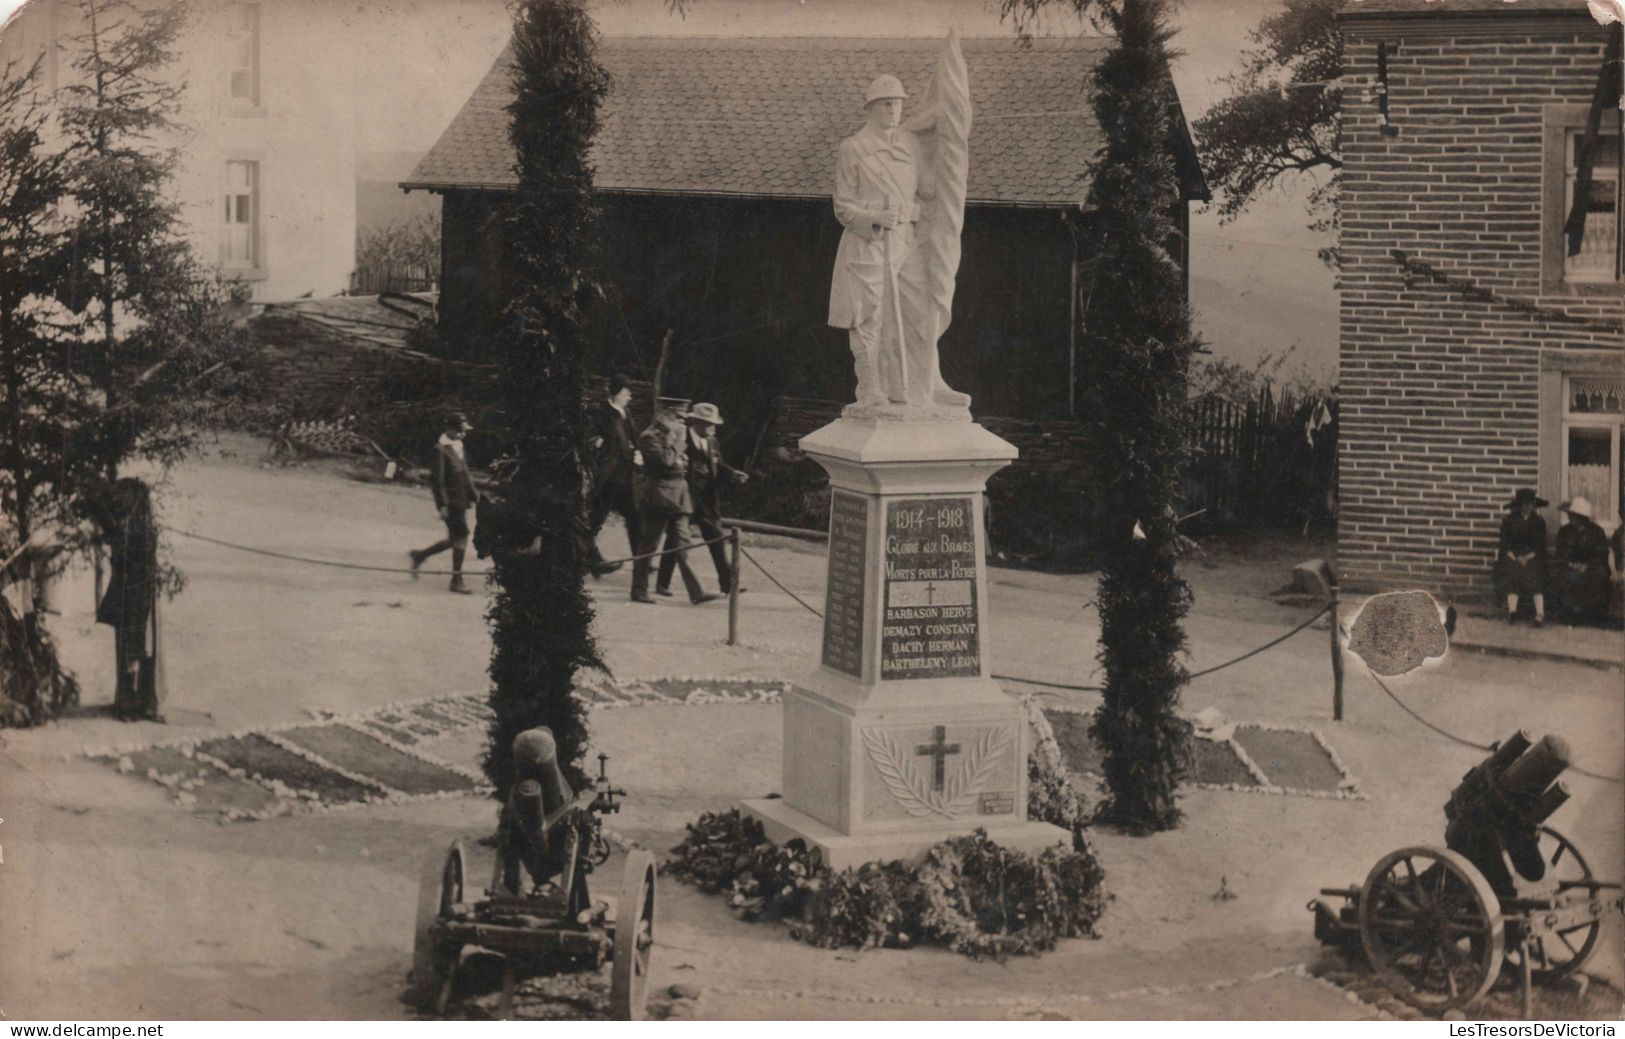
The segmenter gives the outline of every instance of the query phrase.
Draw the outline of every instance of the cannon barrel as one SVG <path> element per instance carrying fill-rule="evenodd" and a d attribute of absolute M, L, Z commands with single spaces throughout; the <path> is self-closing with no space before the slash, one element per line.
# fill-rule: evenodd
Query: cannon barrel
<path fill-rule="evenodd" d="M 1527 730 L 1519 729 L 1497 746 L 1492 754 L 1484 763 L 1486 770 L 1493 776 L 1498 777 L 1532 745 Z"/>
<path fill-rule="evenodd" d="M 1515 801 L 1528 805 L 1538 800 L 1546 789 L 1572 763 L 1572 752 L 1569 743 L 1560 736 L 1547 735 L 1510 765 L 1500 776 L 1500 786 L 1503 793 Z"/>
<path fill-rule="evenodd" d="M 544 808 L 547 813 L 556 812 L 575 796 L 558 765 L 556 743 L 551 732 L 545 727 L 537 727 L 520 733 L 513 742 L 513 758 L 517 781 L 533 780 L 540 783 Z"/>

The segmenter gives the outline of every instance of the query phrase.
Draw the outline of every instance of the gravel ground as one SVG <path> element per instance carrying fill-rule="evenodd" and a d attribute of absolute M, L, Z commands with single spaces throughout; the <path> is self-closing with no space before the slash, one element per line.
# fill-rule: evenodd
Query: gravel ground
<path fill-rule="evenodd" d="M 110 636 L 93 624 L 88 574 L 65 583 L 55 625 L 91 701 L 74 717 L 36 731 L 0 733 L 0 789 L 6 792 L 0 873 L 0 1011 L 12 1018 L 400 1018 L 420 863 L 455 838 L 489 833 L 494 807 L 475 797 L 218 826 L 171 805 L 164 790 L 80 757 L 85 747 L 217 736 L 303 717 L 306 707 L 346 712 L 485 687 L 484 597 L 447 595 L 442 579 L 296 565 L 178 537 L 170 545 L 190 584 L 164 611 L 169 725 L 117 724 L 97 709 L 109 700 Z M 1380 854 L 1406 843 L 1441 843 L 1445 796 L 1480 754 L 1420 727 L 1351 664 L 1346 721 L 1333 723 L 1326 632 L 1313 628 L 1275 649 L 1191 684 L 1184 704 L 1242 720 L 1317 727 L 1362 786 L 1362 802 L 1196 789 L 1184 797 L 1185 826 L 1149 839 L 1096 835 L 1114 898 L 1098 941 L 1068 942 L 1049 956 L 995 965 L 928 950 L 837 953 L 800 946 L 775 928 L 738 923 L 720 902 L 664 879 L 654 985 L 691 985 L 699 997 L 661 1001 L 660 1014 L 707 1018 L 1375 1017 L 1379 1009 L 1295 968 L 1322 960 L 1304 906 L 1320 887 L 1357 883 Z M 439 535 L 426 491 L 350 480 L 328 465 L 263 470 L 254 443 L 235 439 L 218 455 L 178 472 L 164 515 L 170 526 L 279 551 L 390 567 Z M 778 789 L 781 713 L 773 704 L 630 708 L 594 714 L 594 744 L 631 796 L 615 828 L 646 847 L 665 850 L 699 812 Z M 1567 736 L 1583 768 L 1618 777 L 1625 724 L 1620 672 L 1553 662 L 1455 654 L 1388 684 L 1432 722 L 1482 744 L 1520 727 Z M 671 600 L 653 608 L 629 605 L 625 570 L 597 584 L 599 644 L 616 676 L 725 675 L 796 679 L 813 661 L 820 623 L 747 566 L 739 646 L 725 646 L 726 609 Z M 1093 578 L 994 570 L 988 632 L 997 671 L 1082 685 L 1095 684 Z M 1268 640 L 1308 615 L 1265 599 L 1297 560 L 1327 553 L 1325 544 L 1287 539 L 1210 551 L 1188 563 L 1197 606 L 1188 623 L 1192 668 L 1211 666 Z M 1620 785 L 1570 773 L 1571 800 L 1555 818 L 1604 876 L 1625 876 L 1625 796 Z M 820 546 L 760 540 L 751 549 L 788 586 L 817 603 L 824 573 Z M 1617 985 L 1623 972 L 1620 921 L 1610 919 L 1591 969 Z M 1045 701 L 1086 710 L 1099 704 L 1095 694 L 1044 691 Z M 1617 989 L 1594 989 L 1602 1001 L 1571 1012 L 1618 1012 Z M 608 892 L 618 888 L 619 857 L 603 867 Z M 613 528 L 603 535 L 607 553 L 625 544 Z M 467 765 L 477 761 L 478 739 L 461 744 Z"/>

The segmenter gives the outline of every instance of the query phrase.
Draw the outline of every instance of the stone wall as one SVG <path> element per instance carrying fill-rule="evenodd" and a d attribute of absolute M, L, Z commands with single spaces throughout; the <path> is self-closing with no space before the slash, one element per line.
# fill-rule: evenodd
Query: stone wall
<path fill-rule="evenodd" d="M 1340 389 L 1341 411 L 1339 559 L 1344 581 L 1355 587 L 1420 587 L 1450 595 L 1487 593 L 1503 505 L 1519 486 L 1535 487 L 1554 504 L 1562 494 L 1562 379 L 1568 374 L 1620 370 L 1622 336 L 1607 326 L 1621 315 L 1620 286 L 1566 283 L 1559 233 L 1564 215 L 1563 129 L 1584 115 L 1596 85 L 1607 34 L 1578 5 L 1559 13 L 1548 3 L 1478 15 L 1442 13 L 1387 19 L 1354 6 L 1345 17 L 1345 78 L 1359 85 L 1343 92 L 1343 147 Z M 1389 126 L 1384 129 L 1378 93 L 1378 47 L 1384 48 Z"/>

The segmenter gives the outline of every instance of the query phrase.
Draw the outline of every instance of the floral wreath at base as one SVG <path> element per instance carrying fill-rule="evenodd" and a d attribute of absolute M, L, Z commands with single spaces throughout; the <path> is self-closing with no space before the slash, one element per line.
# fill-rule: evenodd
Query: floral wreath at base
<path fill-rule="evenodd" d="M 938 945 L 974 958 L 1035 954 L 1052 948 L 1060 938 L 1098 936 L 1094 928 L 1107 903 L 1103 872 L 1085 829 L 1091 813 L 1087 801 L 1065 773 L 1049 722 L 1029 704 L 1027 710 L 1037 739 L 1028 760 L 1028 818 L 1056 825 L 1072 833 L 1072 849 L 1055 846 L 1034 856 L 997 845 L 982 830 L 938 843 L 918 862 L 869 863 L 837 873 L 822 864 L 820 854 L 797 837 L 781 846 L 768 840 L 760 823 L 734 809 L 726 813 L 707 813 L 688 826 L 684 842 L 673 849 L 666 871 L 710 893 L 726 893 L 734 913 L 746 920 L 779 920 L 790 924 L 791 936 L 819 946 L 869 948 Z"/>

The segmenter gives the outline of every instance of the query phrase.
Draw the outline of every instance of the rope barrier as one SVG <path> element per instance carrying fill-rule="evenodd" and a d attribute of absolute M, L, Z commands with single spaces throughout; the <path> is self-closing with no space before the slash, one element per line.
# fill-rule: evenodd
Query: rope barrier
<path fill-rule="evenodd" d="M 335 568 L 373 572 L 431 575 L 449 575 L 461 573 L 467 576 L 485 576 L 490 570 L 473 571 L 417 570 L 326 560 L 246 546 L 171 527 L 164 527 L 170 533 L 223 547 L 271 558 Z M 1328 603 L 1314 614 L 1287 632 L 1247 652 L 1220 664 L 1191 673 L 1189 679 L 1206 676 L 1244 661 L 1286 641 L 1309 627 L 1333 607 Z M 1489 752 L 1493 748 L 1456 735 L 1424 718 L 1396 695 L 1382 679 L 1368 668 L 1367 673 L 1381 690 L 1410 717 L 1437 734 L 1457 744 L 1482 752 Z M 823 618 L 823 614 L 786 586 L 744 547 L 739 545 L 738 550 L 769 581 L 815 617 Z M 1003 674 L 991 674 L 992 678 L 1066 691 L 1083 692 L 1104 692 L 1102 687 L 1070 684 Z M 1570 770 L 1580 775 L 1606 782 L 1625 784 L 1625 777 L 1603 775 L 1572 765 Z M 655 552 L 603 561 L 604 566 L 657 558 L 665 553 Z M 718 538 L 689 543 L 692 548 L 727 542 L 735 536 L 730 533 Z M 1339 629 L 1346 637 L 1347 629 L 1340 624 Z"/>
<path fill-rule="evenodd" d="M 1234 665 L 1275 646 L 1299 633 L 1307 628 L 1333 607 L 1328 603 L 1313 615 L 1286 633 L 1250 651 L 1223 663 L 1189 674 L 1188 679 L 1201 677 Z M 994 673 L 990 676 L 997 680 L 1012 681 L 1066 691 L 1089 692 L 1103 692 L 1103 687 L 1068 684 Z M 784 585 L 745 549 L 741 546 L 741 551 L 763 575 L 782 591 L 815 616 L 823 618 L 822 612 L 813 607 Z"/>
<path fill-rule="evenodd" d="M 1459 745 L 1485 753 L 1491 752 L 1494 748 L 1488 745 L 1478 743 L 1452 733 L 1428 720 L 1408 705 L 1374 672 L 1367 668 L 1367 673 L 1376 685 L 1403 711 L 1417 722 L 1439 735 Z M 1584 776 L 1611 783 L 1625 784 L 1625 777 L 1603 775 L 1571 764 L 1568 770 Z M 1348 630 L 1340 626 L 1340 630 L 1346 635 Z"/>
<path fill-rule="evenodd" d="M 1215 666 L 1189 674 L 1188 678 L 1193 679 L 1204 676 L 1234 665 L 1285 641 L 1307 628 L 1333 607 L 1329 601 L 1322 609 L 1300 624 L 1277 638 L 1235 658 Z"/>
<path fill-rule="evenodd" d="M 434 576 L 460 575 L 473 577 L 490 575 L 493 570 L 447 570 L 415 569 L 380 566 L 321 559 L 257 548 L 210 537 L 182 529 L 165 526 L 166 531 L 185 537 L 261 556 L 333 568 L 376 572 Z M 654 559 L 666 554 L 662 549 L 654 552 L 600 561 L 600 565 L 618 565 L 643 559 Z M 690 542 L 684 550 L 728 542 L 732 536 L 726 534 L 717 538 Z"/>
<path fill-rule="evenodd" d="M 793 592 L 781 582 L 770 572 L 746 549 L 740 544 L 740 552 L 771 582 L 782 591 L 814 616 L 822 618 L 823 614 Z"/>

